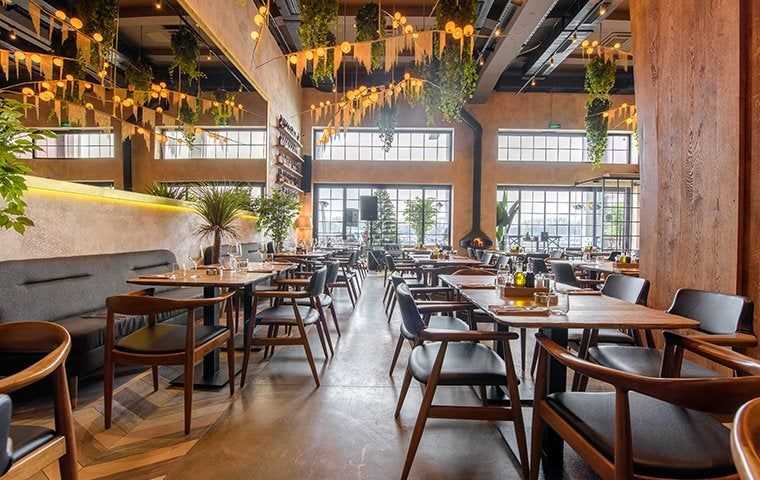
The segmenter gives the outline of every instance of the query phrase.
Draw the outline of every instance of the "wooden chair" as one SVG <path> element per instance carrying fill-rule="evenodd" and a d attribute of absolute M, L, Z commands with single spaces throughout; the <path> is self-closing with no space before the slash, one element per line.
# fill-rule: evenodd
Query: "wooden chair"
<path fill-rule="evenodd" d="M 732 456 L 741 480 L 760 480 L 760 397 L 750 401 L 741 407 L 734 418 L 731 436 L 731 446 Z"/>
<path fill-rule="evenodd" d="M 666 345 L 660 378 L 619 371 L 583 360 L 540 333 L 536 337 L 541 350 L 535 394 L 531 452 L 531 479 L 538 479 L 541 457 L 542 433 L 547 426 L 565 440 L 601 478 L 618 480 L 640 478 L 707 478 L 718 479 L 737 478 L 731 457 L 729 432 L 714 416 L 733 415 L 745 401 L 760 395 L 760 362 L 722 347 L 671 332 L 665 332 Z M 547 395 L 546 365 L 550 358 L 579 373 L 613 386 L 615 392 L 560 392 Z M 678 378 L 685 350 L 748 375 L 743 377 Z"/>
<path fill-rule="evenodd" d="M 326 270 L 326 278 L 325 282 L 324 293 L 320 295 L 317 300 L 317 307 L 323 310 L 325 316 L 324 309 L 329 309 L 339 338 L 341 333 L 335 306 L 335 300 L 330 286 L 336 282 L 339 274 L 340 263 L 335 261 L 329 261 L 325 263 Z M 303 299 L 296 302 L 300 305 L 305 306 L 310 305 L 310 299 Z M 308 272 L 303 275 L 304 279 L 312 276 L 314 272 Z M 325 330 L 327 328 L 325 324 Z"/>
<path fill-rule="evenodd" d="M 317 307 L 318 297 L 323 291 L 326 280 L 327 267 L 323 267 L 313 273 L 305 289 L 299 290 L 267 291 L 255 292 L 254 298 L 253 311 L 258 311 L 257 306 L 260 299 L 268 300 L 272 299 L 276 300 L 275 306 L 268 308 L 257 314 L 255 322 L 250 320 L 245 326 L 243 370 L 241 376 L 241 388 L 245 386 L 246 374 L 250 358 L 251 346 L 256 345 L 263 346 L 300 345 L 304 348 L 315 383 L 318 388 L 320 383 L 305 327 L 312 325 L 316 327 L 326 357 L 327 349 L 325 344 L 323 328 L 324 320 Z M 277 337 L 277 331 L 278 327 L 297 328 L 298 336 Z M 271 327 L 266 338 L 254 337 L 254 325 L 263 325 Z M 297 302 L 304 299 L 309 300 L 309 306 L 299 306 Z"/>
<path fill-rule="evenodd" d="M 192 416 L 192 400 L 194 380 L 194 368 L 207 354 L 226 344 L 229 375 L 230 395 L 234 395 L 234 380 L 235 372 L 232 298 L 235 292 L 212 298 L 178 300 L 155 297 L 153 288 L 110 297 L 105 301 L 107 307 L 104 372 L 105 428 L 110 429 L 112 422 L 113 385 L 116 365 L 151 365 L 154 391 L 158 391 L 158 365 L 184 365 L 184 431 L 186 435 L 190 433 Z M 210 326 L 203 325 L 195 326 L 194 311 L 200 308 L 215 308 L 226 302 L 226 325 Z M 133 333 L 117 339 L 114 319 L 116 315 L 147 316 L 147 324 Z M 180 310 L 187 310 L 187 319 L 185 325 L 159 323 L 155 320 L 160 314 Z"/>
<path fill-rule="evenodd" d="M 568 285 L 579 288 L 591 288 L 603 283 L 604 280 L 583 278 L 578 278 L 575 274 L 573 266 L 569 262 L 554 261 L 550 263 L 552 272 L 555 276 L 555 281 L 559 283 Z"/>
<path fill-rule="evenodd" d="M 397 262 L 391 254 L 385 254 L 385 267 L 384 276 L 385 288 L 383 300 L 384 304 L 386 305 L 390 303 L 389 296 L 392 296 L 395 292 L 390 278 L 395 272 L 402 276 L 407 275 L 417 276 L 418 268 L 415 264 L 403 262 L 404 263 Z"/>
<path fill-rule="evenodd" d="M 411 351 L 394 417 L 399 417 L 412 377 L 423 385 L 424 393 L 411 439 L 401 477 L 404 480 L 408 477 L 428 418 L 438 418 L 513 422 L 519 454 L 519 467 L 524 479 L 528 476 L 528 454 L 517 380 L 508 341 L 518 338 L 516 334 L 508 332 L 498 332 L 435 330 L 426 326 L 421 313 L 406 285 L 400 285 L 397 292 L 404 327 L 421 342 Z M 433 405 L 433 399 L 438 386 L 473 386 L 484 387 L 497 384 L 506 386 L 511 406 L 486 404 L 478 406 Z M 506 353 L 504 361 L 491 349 L 477 342 L 482 341 L 502 342 Z"/>
<path fill-rule="evenodd" d="M 57 324 L 44 322 L 19 322 L 0 325 L 0 352 L 5 353 L 41 354 L 42 358 L 22 371 L 0 379 L 0 465 L 0 480 L 21 480 L 31 477 L 57 461 L 62 480 L 74 480 L 78 479 L 77 447 L 65 365 L 71 346 L 71 338 L 66 329 Z M 7 394 L 41 381 L 47 377 L 51 377 L 54 393 L 54 408 L 55 426 L 53 430 L 39 427 L 11 425 L 11 401 Z"/>
<path fill-rule="evenodd" d="M 666 312 L 699 321 L 700 325 L 696 330 L 698 337 L 714 344 L 736 348 L 752 347 L 758 343 L 752 331 L 753 303 L 748 297 L 688 289 L 680 289 L 675 295 L 673 303 Z M 663 356 L 663 351 L 653 348 L 611 345 L 599 345 L 588 350 L 588 357 L 601 365 L 632 373 L 649 376 L 658 376 Z M 680 376 L 692 378 L 710 377 L 715 375 L 714 371 L 686 360 Z M 650 338 L 648 343 L 654 346 L 654 340 Z"/>

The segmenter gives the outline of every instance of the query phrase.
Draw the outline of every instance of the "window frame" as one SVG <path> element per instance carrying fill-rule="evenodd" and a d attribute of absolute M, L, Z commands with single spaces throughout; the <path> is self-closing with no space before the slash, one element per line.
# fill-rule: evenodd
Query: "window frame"
<path fill-rule="evenodd" d="M 312 126 L 312 157 L 314 161 L 335 162 L 351 161 L 393 163 L 402 162 L 433 164 L 454 163 L 454 129 L 445 127 L 439 128 L 422 128 L 400 127 L 396 129 L 396 136 L 392 148 L 396 150 L 396 159 L 387 159 L 388 153 L 382 150 L 383 159 L 374 159 L 374 149 L 381 148 L 380 144 L 376 145 L 373 137 L 369 146 L 359 144 L 351 145 L 344 144 L 337 147 L 343 149 L 344 153 L 343 159 L 333 157 L 332 152 L 329 158 L 319 158 L 318 149 L 322 147 L 318 141 L 325 126 Z M 410 152 L 409 159 L 399 159 L 399 153 L 402 147 L 398 135 L 420 133 L 426 134 L 433 133 L 445 134 L 449 140 L 448 147 L 437 146 L 433 147 L 409 145 Z M 357 133 L 361 136 L 362 133 L 380 134 L 380 129 L 373 127 L 353 127 L 340 134 L 344 136 L 348 134 Z M 436 155 L 436 160 L 424 160 L 426 150 L 432 150 L 439 151 L 445 148 L 447 152 L 447 160 L 438 160 Z M 347 159 L 347 151 L 354 148 L 358 151 L 368 149 L 372 152 L 369 159 L 362 159 L 360 153 L 358 158 Z M 421 149 L 423 160 L 412 159 L 412 149 Z"/>
<path fill-rule="evenodd" d="M 110 160 L 116 158 L 116 143 L 115 134 L 113 128 L 101 127 L 62 127 L 47 129 L 55 134 L 55 137 L 42 139 L 46 147 L 48 142 L 52 142 L 55 148 L 59 150 L 59 145 L 54 143 L 60 139 L 62 140 L 67 136 L 75 136 L 89 134 L 101 134 L 110 137 L 110 144 L 102 145 L 86 145 L 85 148 L 110 148 L 110 155 L 84 156 L 66 156 L 67 147 L 64 141 L 60 148 L 63 152 L 63 156 L 38 156 L 42 152 L 36 149 L 29 154 L 19 156 L 19 158 L 27 160 L 49 161 L 50 160 Z M 44 150 L 44 146 L 39 145 L 40 140 L 34 140 L 35 146 Z M 76 145 L 81 154 L 82 145 Z"/>
<path fill-rule="evenodd" d="M 209 126 L 197 126 L 204 131 L 222 134 L 225 132 L 239 132 L 243 131 L 252 133 L 252 139 L 250 144 L 238 144 L 242 146 L 253 148 L 262 148 L 263 154 L 262 158 L 235 156 L 214 157 L 206 156 L 193 156 L 192 153 L 197 144 L 192 147 L 188 147 L 190 156 L 166 157 L 167 142 L 155 141 L 156 146 L 153 156 L 155 160 L 170 161 L 184 161 L 209 160 L 213 161 L 234 160 L 267 160 L 267 151 L 269 147 L 268 140 L 268 128 L 265 126 L 236 126 L 227 127 Z M 181 132 L 183 127 L 169 126 L 157 126 L 154 131 L 165 135 L 168 132 Z M 263 144 L 253 143 L 253 132 L 259 132 L 264 134 L 263 139 Z M 211 143 L 202 143 L 202 148 L 208 148 L 217 144 Z"/>
<path fill-rule="evenodd" d="M 584 130 L 566 129 L 524 129 L 502 128 L 497 130 L 496 151 L 496 161 L 502 163 L 527 164 L 540 164 L 583 165 L 592 163 L 587 158 L 587 150 Z M 557 145 L 556 150 L 559 157 L 559 150 L 580 151 L 584 160 L 580 161 L 566 160 L 508 160 L 510 147 L 501 147 L 501 137 L 509 134 L 520 135 L 529 135 L 535 137 L 582 138 L 583 144 L 581 148 L 561 148 Z M 633 132 L 622 130 L 608 130 L 608 142 L 617 137 L 623 137 L 628 139 L 628 145 L 625 163 L 619 163 L 604 161 L 602 165 L 638 165 L 638 156 L 633 154 L 635 150 L 638 154 L 638 149 L 634 149 L 634 137 Z M 531 147 L 531 151 L 542 150 L 546 152 L 551 150 L 547 148 L 539 148 Z M 620 149 L 608 149 L 605 158 L 609 158 L 609 153 L 619 151 Z M 506 159 L 501 158 L 501 151 L 507 152 Z M 522 145 L 519 150 L 523 150 Z"/>
<path fill-rule="evenodd" d="M 451 185 L 406 184 L 367 184 L 345 183 L 316 183 L 313 187 L 313 203 L 312 208 L 313 220 L 313 239 L 320 241 L 320 219 L 319 215 L 320 197 L 320 189 L 342 189 L 341 208 L 343 214 L 341 222 L 341 231 L 337 238 L 344 241 L 347 239 L 347 215 L 346 215 L 348 199 L 347 191 L 351 189 L 390 190 L 396 190 L 395 203 L 397 207 L 396 226 L 396 244 L 403 245 L 410 245 L 401 242 L 402 236 L 399 232 L 399 226 L 406 224 L 401 218 L 402 212 L 398 210 L 400 200 L 398 200 L 398 190 L 446 191 L 447 195 L 448 210 L 446 218 L 447 223 L 448 237 L 444 242 L 450 246 L 452 241 L 453 211 L 453 189 Z M 326 238 L 334 238 L 337 236 L 329 233 Z M 359 220 L 359 227 L 361 230 L 363 221 Z M 436 237 L 442 234 L 428 234 Z M 364 233 L 360 230 L 359 235 Z M 334 223 L 330 221 L 326 223 Z"/>

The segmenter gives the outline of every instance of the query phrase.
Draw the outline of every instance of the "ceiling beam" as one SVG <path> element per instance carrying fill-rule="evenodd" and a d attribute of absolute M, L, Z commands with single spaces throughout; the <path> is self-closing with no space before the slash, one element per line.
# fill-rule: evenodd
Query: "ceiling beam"
<path fill-rule="evenodd" d="M 558 0 L 532 0 L 516 6 L 517 9 L 503 30 L 494 50 L 485 61 L 485 65 L 481 68 L 479 81 L 472 102 L 477 103 L 483 103 L 488 98 L 501 77 L 504 71 L 514 59 L 518 56 L 537 28 L 547 16 Z"/>

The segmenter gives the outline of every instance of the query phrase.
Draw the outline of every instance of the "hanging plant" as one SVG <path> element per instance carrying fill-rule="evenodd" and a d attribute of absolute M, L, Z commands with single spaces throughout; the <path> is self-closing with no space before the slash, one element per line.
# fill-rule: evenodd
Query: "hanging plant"
<path fill-rule="evenodd" d="M 233 113 L 233 108 L 226 102 L 232 102 L 233 106 L 236 101 L 235 95 L 231 93 L 222 91 L 216 91 L 215 96 L 216 103 L 212 108 L 211 113 L 216 126 L 228 126 Z"/>
<path fill-rule="evenodd" d="M 382 31 L 384 24 L 380 9 L 377 3 L 368 3 L 359 8 L 355 19 L 356 25 L 356 40 L 360 42 L 382 39 Z M 385 50 L 383 42 L 376 42 L 372 44 L 371 54 L 372 55 L 372 70 L 380 70 L 384 68 L 384 52 Z"/>
<path fill-rule="evenodd" d="M 316 49 L 320 47 L 335 46 L 335 37 L 331 30 L 337 16 L 338 8 L 337 0 L 300 0 L 301 22 L 299 28 L 299 35 L 304 49 Z M 314 84 L 329 83 L 333 80 L 333 54 L 330 50 L 325 56 L 325 59 L 320 58 L 311 74 Z"/>
<path fill-rule="evenodd" d="M 199 119 L 200 112 L 196 104 L 195 108 L 192 108 L 187 100 L 183 100 L 180 107 L 178 119 L 184 124 L 183 129 L 183 134 L 185 141 L 191 148 L 194 143 L 196 138 L 195 126 Z"/>
<path fill-rule="evenodd" d="M 601 164 L 607 149 L 608 135 L 608 122 L 603 113 L 611 108 L 612 103 L 610 93 L 615 84 L 616 66 L 615 61 L 606 61 L 601 57 L 593 57 L 586 66 L 585 89 L 589 96 L 586 105 L 587 112 L 585 121 L 588 157 L 593 165 L 597 166 Z"/>
<path fill-rule="evenodd" d="M 96 33 L 100 34 L 103 39 L 100 44 L 108 47 L 112 47 L 116 38 L 117 30 L 117 20 L 119 8 L 119 4 L 118 0 L 80 0 L 76 2 L 77 8 L 77 14 L 83 23 L 82 32 L 90 36 Z M 88 56 L 85 52 L 78 52 L 77 56 L 81 62 L 99 71 L 102 64 L 100 60 L 101 50 L 98 44 L 93 42 Z M 76 36 L 70 36 L 71 39 Z"/>
<path fill-rule="evenodd" d="M 125 71 L 125 79 L 128 86 L 140 91 L 149 91 L 153 78 L 153 74 L 151 66 L 145 63 L 141 59 L 128 65 Z"/>
<path fill-rule="evenodd" d="M 174 57 L 169 69 L 171 75 L 177 70 L 179 70 L 179 75 L 185 74 L 192 80 L 196 81 L 206 76 L 198 69 L 198 58 L 200 55 L 200 49 L 197 38 L 194 32 L 187 27 L 183 26 L 172 35 L 171 40 L 171 45 Z"/>
<path fill-rule="evenodd" d="M 461 120 L 461 110 L 475 92 L 479 76 L 476 63 L 469 49 L 460 50 L 459 42 L 451 41 L 446 44 L 440 57 L 434 57 L 426 64 L 422 66 L 420 74 L 429 84 L 432 88 L 423 89 L 422 99 L 427 113 L 428 123 L 433 123 L 438 113 L 445 122 L 452 122 Z M 475 23 L 476 9 L 476 0 L 440 0 L 436 9 L 436 21 L 438 29 L 444 30 L 447 22 L 452 21 L 459 25 L 471 25 Z M 433 51 L 439 51 L 438 40 L 435 36 Z"/>
<path fill-rule="evenodd" d="M 395 105 L 385 105 L 380 110 L 378 114 L 378 121 L 377 126 L 380 131 L 379 135 L 384 151 L 387 152 L 391 150 L 396 132 L 397 116 L 397 109 Z"/>

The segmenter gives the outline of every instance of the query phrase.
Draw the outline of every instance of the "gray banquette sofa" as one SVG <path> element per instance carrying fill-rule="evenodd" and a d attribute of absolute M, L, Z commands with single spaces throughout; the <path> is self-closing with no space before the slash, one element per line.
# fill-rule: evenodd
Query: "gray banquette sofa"
<path fill-rule="evenodd" d="M 149 251 L 0 262 L 0 323 L 27 320 L 41 320 L 59 323 L 68 330 L 72 338 L 72 348 L 67 363 L 67 370 L 71 384 L 72 395 L 75 400 L 79 378 L 95 374 L 102 370 L 105 329 L 105 301 L 107 297 L 141 289 L 141 287 L 125 283 L 127 279 L 143 275 L 166 272 L 177 262 L 173 253 L 166 250 Z M 144 317 L 118 316 L 116 326 L 117 336 L 129 334 L 144 325 Z M 199 289 L 156 289 L 156 295 L 171 298 L 190 298 L 201 294 Z M 161 321 L 184 322 L 185 312 L 173 312 L 157 320 Z M 4 363 L 8 364 L 8 359 L 4 357 Z"/>

